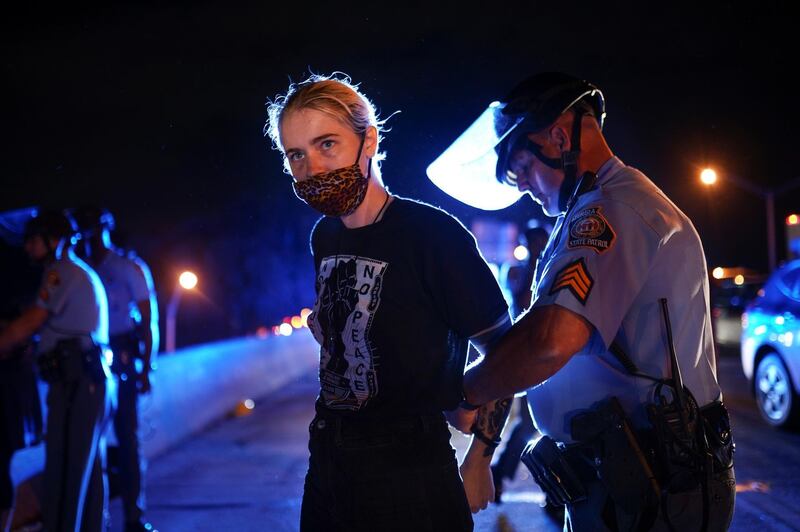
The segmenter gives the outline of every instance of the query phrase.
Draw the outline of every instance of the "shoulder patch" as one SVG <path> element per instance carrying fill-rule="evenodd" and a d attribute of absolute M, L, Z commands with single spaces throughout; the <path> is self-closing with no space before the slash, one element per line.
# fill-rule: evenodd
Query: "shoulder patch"
<path fill-rule="evenodd" d="M 587 270 L 583 259 L 581 258 L 569 264 L 560 270 L 557 274 L 554 282 L 549 292 L 550 296 L 561 290 L 568 289 L 584 306 L 593 286 L 593 280 Z"/>
<path fill-rule="evenodd" d="M 60 283 L 60 278 L 58 274 L 55 270 L 52 270 L 48 272 L 47 277 L 47 282 L 48 286 L 50 286 L 54 287 L 59 285 Z"/>
<path fill-rule="evenodd" d="M 611 248 L 616 238 L 615 232 L 607 220 L 601 212 L 601 207 L 589 207 L 576 213 L 570 222 L 569 229 L 569 236 L 567 246 L 572 249 L 582 247 L 592 248 L 596 253 L 600 254 Z"/>

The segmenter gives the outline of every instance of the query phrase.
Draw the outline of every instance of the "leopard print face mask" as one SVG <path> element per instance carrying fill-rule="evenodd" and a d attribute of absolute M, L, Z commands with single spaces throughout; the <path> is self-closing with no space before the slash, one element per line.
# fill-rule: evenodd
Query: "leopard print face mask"
<path fill-rule="evenodd" d="M 364 200 L 368 186 L 371 168 L 371 161 L 368 161 L 368 173 L 364 177 L 358 164 L 364 140 L 363 136 L 356 160 L 353 165 L 314 175 L 302 181 L 293 182 L 294 193 L 297 197 L 324 215 L 337 217 L 346 216 L 353 213 Z"/>

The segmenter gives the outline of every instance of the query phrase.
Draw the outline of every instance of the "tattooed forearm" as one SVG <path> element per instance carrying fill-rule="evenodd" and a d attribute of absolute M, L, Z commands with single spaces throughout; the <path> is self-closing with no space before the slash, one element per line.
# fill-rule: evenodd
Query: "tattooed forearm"
<path fill-rule="evenodd" d="M 491 402 L 483 406 L 478 412 L 473 430 L 481 435 L 483 440 L 494 441 L 498 442 L 511 408 L 513 397 L 506 398 Z M 487 445 L 483 453 L 485 457 L 491 457 L 497 444 L 493 445 Z"/>
<path fill-rule="evenodd" d="M 478 412 L 476 421 L 476 425 L 488 438 L 495 438 L 499 436 L 504 426 L 511 408 L 513 396 L 507 398 L 498 400 L 483 406 Z"/>
<path fill-rule="evenodd" d="M 512 405 L 513 397 L 510 397 L 491 402 L 481 407 L 478 411 L 475 423 L 475 428 L 479 430 L 484 436 L 491 440 L 498 440 L 504 427 Z M 492 448 L 487 448 L 485 454 L 490 455 L 495 450 Z"/>

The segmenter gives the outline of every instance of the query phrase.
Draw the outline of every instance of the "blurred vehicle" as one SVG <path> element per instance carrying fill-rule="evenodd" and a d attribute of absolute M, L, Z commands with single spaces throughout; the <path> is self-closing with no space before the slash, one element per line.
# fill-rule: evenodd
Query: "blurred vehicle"
<path fill-rule="evenodd" d="M 739 267 L 717 267 L 711 272 L 710 287 L 710 300 L 713 332 L 717 356 L 739 356 L 742 330 L 741 317 L 748 303 L 756 297 L 758 291 L 766 280 L 766 276 L 750 269 Z"/>
<path fill-rule="evenodd" d="M 761 415 L 771 426 L 782 428 L 797 427 L 800 423 L 800 401 L 798 384 L 800 380 L 800 260 L 794 260 L 783 265 L 774 272 L 742 315 L 741 360 L 744 373 L 749 380 Z"/>
<path fill-rule="evenodd" d="M 728 279 L 721 279 L 711 285 L 711 302 L 712 322 L 714 330 L 714 339 L 718 349 L 734 349 L 738 353 L 742 332 L 741 318 L 748 303 L 757 297 L 757 293 L 763 284 L 763 277 L 752 274 L 737 280 L 742 281 L 737 284 L 735 277 Z"/>

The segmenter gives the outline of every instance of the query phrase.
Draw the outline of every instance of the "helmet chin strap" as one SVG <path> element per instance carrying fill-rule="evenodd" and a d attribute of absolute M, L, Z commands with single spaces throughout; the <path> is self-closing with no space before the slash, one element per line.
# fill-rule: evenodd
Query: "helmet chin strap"
<path fill-rule="evenodd" d="M 552 169 L 564 171 L 564 179 L 559 190 L 559 196 L 558 207 L 560 212 L 565 213 L 580 189 L 585 189 L 582 178 L 578 183 L 578 158 L 580 151 L 581 127 L 581 121 L 584 115 L 583 111 L 576 109 L 571 132 L 571 150 L 563 152 L 560 158 L 554 158 L 548 157 L 543 154 L 540 146 L 527 138 L 526 149 L 531 152 L 544 164 Z"/>
<path fill-rule="evenodd" d="M 580 151 L 581 123 L 584 114 L 580 109 L 575 109 L 575 114 L 572 126 L 571 139 L 571 150 L 563 152 L 561 155 L 560 167 L 564 172 L 565 176 L 559 191 L 559 209 L 562 213 L 567 211 L 578 191 L 579 185 L 577 177 L 578 165 L 578 158 Z"/>

